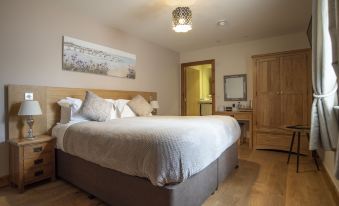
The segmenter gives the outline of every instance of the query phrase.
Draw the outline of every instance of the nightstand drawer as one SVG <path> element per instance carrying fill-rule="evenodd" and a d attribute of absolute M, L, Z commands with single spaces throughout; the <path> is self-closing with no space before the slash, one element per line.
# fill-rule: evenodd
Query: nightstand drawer
<path fill-rule="evenodd" d="M 49 152 L 53 151 L 54 147 L 54 144 L 50 142 L 46 142 L 46 143 L 35 144 L 29 145 L 24 146 L 24 157 L 25 159 L 39 156 L 42 153 Z"/>
<path fill-rule="evenodd" d="M 31 183 L 37 181 L 38 181 L 45 178 L 52 177 L 53 175 L 53 168 L 52 164 L 47 164 L 49 165 L 46 165 L 27 170 L 24 171 L 24 182 L 27 183 Z"/>
<path fill-rule="evenodd" d="M 38 167 L 43 165 L 50 164 L 52 161 L 52 152 L 45 152 L 47 153 L 43 153 L 38 156 L 37 157 L 24 159 L 24 169 L 26 170 L 31 169 L 35 167 Z"/>

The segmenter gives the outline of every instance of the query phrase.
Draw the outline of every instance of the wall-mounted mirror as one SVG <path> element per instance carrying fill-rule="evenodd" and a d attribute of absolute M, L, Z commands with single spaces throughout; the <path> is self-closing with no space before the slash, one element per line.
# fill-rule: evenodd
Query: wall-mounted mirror
<path fill-rule="evenodd" d="M 247 101 L 247 75 L 245 74 L 241 74 L 237 75 L 225 75 L 224 78 L 224 100 L 227 101 Z"/>

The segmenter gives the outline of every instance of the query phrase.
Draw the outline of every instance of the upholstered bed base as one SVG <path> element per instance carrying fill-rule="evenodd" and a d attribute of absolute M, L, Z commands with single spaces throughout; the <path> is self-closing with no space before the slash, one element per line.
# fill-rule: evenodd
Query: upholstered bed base
<path fill-rule="evenodd" d="M 169 185 L 162 187 L 158 187 L 153 185 L 146 179 L 138 177 L 127 175 L 108 168 L 104 168 L 98 165 L 66 153 L 60 150 L 56 149 L 57 167 L 57 176 L 67 181 L 85 191 L 97 197 L 110 205 L 129 206 L 141 205 L 154 206 L 196 206 L 200 205 L 211 195 L 238 164 L 237 143 L 232 144 L 218 159 L 211 163 L 208 167 L 181 183 L 173 185 Z"/>

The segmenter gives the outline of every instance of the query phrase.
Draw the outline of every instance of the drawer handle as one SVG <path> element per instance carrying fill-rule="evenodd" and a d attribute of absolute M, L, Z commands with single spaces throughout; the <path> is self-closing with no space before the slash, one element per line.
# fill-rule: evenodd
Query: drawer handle
<path fill-rule="evenodd" d="M 34 161 L 35 166 L 36 165 L 41 164 L 43 163 L 43 159 L 41 158 L 42 159 L 38 159 Z"/>
<path fill-rule="evenodd" d="M 43 148 L 42 146 L 40 147 L 33 148 L 33 152 L 41 152 Z"/>
<path fill-rule="evenodd" d="M 234 117 L 234 115 L 229 115 L 232 117 Z"/>
<path fill-rule="evenodd" d="M 44 174 L 44 171 L 42 170 L 38 170 L 40 171 L 36 171 L 34 175 L 36 176 L 34 177 L 36 177 L 40 176 Z"/>

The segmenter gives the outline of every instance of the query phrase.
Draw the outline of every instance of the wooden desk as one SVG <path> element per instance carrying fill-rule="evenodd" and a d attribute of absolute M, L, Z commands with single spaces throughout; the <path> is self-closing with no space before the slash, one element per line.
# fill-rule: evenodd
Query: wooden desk
<path fill-rule="evenodd" d="M 253 149 L 253 114 L 252 110 L 247 110 L 249 111 L 236 111 L 238 112 L 228 111 L 220 112 L 216 111 L 215 114 L 216 115 L 222 115 L 231 116 L 235 118 L 237 120 L 243 121 L 247 121 L 249 125 L 249 134 L 250 132 L 249 139 L 249 148 Z"/>

